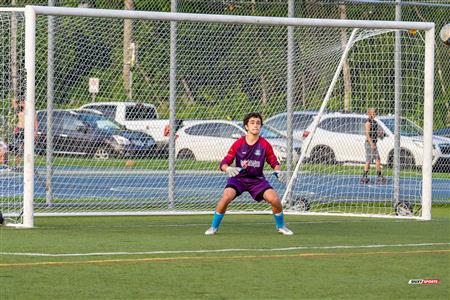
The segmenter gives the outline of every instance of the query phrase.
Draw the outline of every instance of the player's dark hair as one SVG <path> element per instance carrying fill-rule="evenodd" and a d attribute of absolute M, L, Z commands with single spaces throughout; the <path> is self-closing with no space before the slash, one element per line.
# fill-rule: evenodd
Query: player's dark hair
<path fill-rule="evenodd" d="M 263 119 L 261 114 L 256 112 L 252 112 L 248 114 L 244 117 L 243 124 L 245 128 L 246 124 L 247 126 L 250 119 L 251 118 L 259 118 L 261 122 L 261 125 L 263 125 Z"/>

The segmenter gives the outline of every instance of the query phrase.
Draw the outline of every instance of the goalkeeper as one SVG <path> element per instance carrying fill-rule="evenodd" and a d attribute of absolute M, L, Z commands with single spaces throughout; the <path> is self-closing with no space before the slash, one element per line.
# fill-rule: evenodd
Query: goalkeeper
<path fill-rule="evenodd" d="M 232 145 L 227 154 L 220 164 L 220 169 L 228 174 L 229 178 L 223 194 L 216 207 L 211 227 L 204 233 L 207 235 L 213 235 L 217 233 L 221 221 L 226 211 L 227 207 L 234 199 L 245 191 L 249 192 L 253 199 L 258 202 L 264 200 L 271 204 L 276 226 L 278 232 L 284 235 L 291 235 L 294 233 L 285 226 L 282 206 L 279 196 L 263 175 L 264 163 L 266 160 L 274 170 L 274 174 L 280 182 L 284 182 L 285 179 L 280 172 L 280 165 L 273 151 L 272 147 L 266 139 L 260 137 L 260 131 L 263 124 L 262 117 L 259 113 L 252 112 L 245 116 L 243 123 L 246 130 L 247 134 L 239 139 Z M 236 159 L 236 167 L 230 166 Z"/>

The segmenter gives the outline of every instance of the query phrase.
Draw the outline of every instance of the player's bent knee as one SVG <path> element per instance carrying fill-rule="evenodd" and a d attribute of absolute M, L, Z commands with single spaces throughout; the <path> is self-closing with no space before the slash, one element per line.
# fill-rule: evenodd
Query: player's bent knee
<path fill-rule="evenodd" d="M 266 201 L 273 205 L 279 204 L 281 207 L 281 201 L 278 195 L 275 190 L 271 189 L 269 189 L 264 192 L 263 197 Z"/>
<path fill-rule="evenodd" d="M 236 198 L 236 191 L 232 188 L 226 188 L 223 193 L 221 200 L 222 201 L 229 203 Z"/>

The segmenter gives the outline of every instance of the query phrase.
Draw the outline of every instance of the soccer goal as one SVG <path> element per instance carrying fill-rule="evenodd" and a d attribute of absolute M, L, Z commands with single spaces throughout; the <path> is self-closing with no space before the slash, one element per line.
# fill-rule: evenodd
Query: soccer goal
<path fill-rule="evenodd" d="M 218 170 L 219 163 L 232 143 L 245 133 L 241 125 L 243 116 L 250 111 L 260 111 L 267 122 L 262 135 L 271 142 L 290 179 L 287 185 L 278 184 L 267 168 L 267 177 L 280 195 L 288 213 L 325 214 L 430 219 L 431 194 L 434 52 L 434 23 L 253 17 L 41 7 L 26 7 L 17 35 L 26 42 L 19 51 L 23 55 L 13 67 L 21 69 L 16 95 L 26 95 L 23 173 L 4 172 L 1 176 L 1 209 L 8 218 L 22 216 L 24 227 L 33 227 L 33 216 L 54 215 L 130 215 L 211 213 L 226 184 L 226 176 Z M 369 107 L 377 107 L 379 127 L 385 130 L 379 139 L 382 173 L 388 182 L 382 184 L 360 184 L 365 157 L 362 127 Z M 247 195 L 242 195 L 229 206 L 229 213 L 271 213 L 266 203 L 256 203 Z M 6 22 L 1 31 L 5 41 L 11 38 L 10 23 Z M 12 96 L 11 92 L 3 95 L 4 117 Z M 154 107 L 160 120 L 147 116 L 145 107 Z M 153 147 L 157 144 L 165 144 L 167 152 L 163 155 Z M 375 180 L 375 167 L 372 163 L 369 178 Z M 1 13 L 1 18 L 10 18 L 10 13 Z M 5 59 L 3 65 L 12 65 L 11 59 Z M 411 140 L 410 130 L 418 134 Z M 153 124 L 162 127 L 155 131 Z"/>

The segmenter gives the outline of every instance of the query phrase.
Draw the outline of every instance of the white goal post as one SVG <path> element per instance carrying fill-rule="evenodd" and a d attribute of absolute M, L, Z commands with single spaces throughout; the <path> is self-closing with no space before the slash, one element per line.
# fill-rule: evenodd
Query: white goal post
<path fill-rule="evenodd" d="M 390 37 L 384 38 L 383 45 L 379 46 L 377 41 L 365 44 L 364 47 L 380 47 L 373 51 L 390 51 L 395 31 L 418 31 L 424 34 L 410 37 L 417 44 L 417 53 L 408 53 L 407 57 L 420 56 L 420 62 L 416 58 L 411 58 L 407 67 L 414 71 L 421 88 L 414 91 L 415 97 L 423 99 L 423 120 L 419 120 L 423 128 L 423 155 L 420 180 L 420 187 L 414 187 L 416 193 L 420 194 L 419 208 L 414 213 L 399 217 L 388 204 L 389 194 L 393 192 L 389 189 L 376 195 L 364 192 L 367 197 L 380 196 L 380 200 L 375 204 L 361 205 L 356 199 L 325 202 L 331 197 L 343 197 L 348 192 L 339 190 L 339 195 L 326 196 L 317 200 L 317 210 L 300 211 L 287 207 L 287 213 L 323 214 L 323 215 L 371 216 L 372 217 L 414 218 L 414 219 L 431 220 L 433 141 L 432 141 L 432 129 L 433 129 L 433 89 L 434 89 L 434 23 L 397 22 L 398 21 L 330 20 L 330 19 L 299 19 L 299 18 L 252 17 L 252 16 L 201 15 L 202 14 L 162 13 L 163 12 L 119 11 L 119 10 L 84 9 L 84 8 L 38 7 L 38 6 L 28 6 L 25 8 L 25 69 L 26 69 L 26 108 L 25 108 L 24 155 L 24 169 L 23 169 L 23 227 L 34 227 L 33 215 L 189 214 L 189 213 L 211 213 L 217 198 L 207 200 L 198 195 L 202 193 L 202 181 L 205 186 L 210 184 L 208 180 L 217 175 L 212 169 L 205 171 L 197 157 L 197 162 L 189 162 L 189 164 L 176 165 L 176 159 L 181 156 L 177 145 L 181 143 L 182 135 L 180 131 L 180 138 L 171 130 L 168 138 L 168 166 L 164 172 L 137 169 L 131 172 L 129 169 L 134 163 L 125 162 L 128 169 L 119 170 L 111 168 L 105 171 L 104 169 L 92 170 L 91 168 L 87 177 L 95 177 L 95 172 L 118 172 L 121 174 L 117 178 L 107 178 L 114 184 L 119 185 L 121 178 L 129 180 L 124 177 L 129 174 L 141 174 L 152 176 L 159 174 L 155 182 L 143 182 L 143 186 L 138 187 L 134 185 L 129 188 L 135 191 L 137 199 L 150 199 L 162 189 L 166 189 L 167 193 L 160 193 L 169 201 L 159 200 L 149 206 L 146 200 L 133 201 L 128 199 L 104 209 L 96 207 L 93 209 L 84 211 L 82 207 L 71 211 L 78 203 L 47 203 L 48 207 L 41 212 L 34 212 L 34 203 L 36 203 L 35 131 L 34 128 L 36 110 L 36 90 L 41 83 L 36 81 L 37 63 L 37 20 L 41 16 L 105 19 L 106 23 L 108 20 L 136 20 L 138 22 L 143 21 L 160 22 L 162 25 L 156 33 L 162 35 L 170 34 L 170 43 L 165 44 L 170 50 L 170 72 L 176 72 L 178 66 L 181 69 L 189 69 L 190 63 L 178 63 L 176 54 L 177 36 L 184 39 L 178 43 L 189 45 L 201 55 L 202 46 L 194 43 L 205 43 L 206 46 L 208 37 L 207 27 L 215 24 L 224 30 L 227 30 L 219 26 L 233 26 L 230 34 L 221 36 L 224 39 L 216 42 L 223 43 L 223 48 L 231 52 L 245 48 L 241 43 L 235 50 L 227 45 L 241 36 L 233 36 L 233 33 L 240 33 L 247 44 L 255 32 L 263 37 L 259 40 L 270 45 L 263 49 L 261 46 L 254 46 L 253 59 L 258 59 L 261 64 L 259 68 L 270 68 L 270 64 L 264 67 L 265 61 L 280 60 L 275 64 L 280 67 L 278 77 L 286 70 L 286 48 L 271 47 L 276 39 L 286 40 L 287 35 L 279 37 L 289 28 L 312 30 L 304 35 L 314 36 L 314 29 L 325 30 L 321 32 L 326 40 L 326 30 L 332 28 L 336 34 L 339 30 L 350 30 L 344 34 L 346 42 L 355 38 L 357 28 L 358 31 L 370 30 L 358 37 L 361 40 L 384 34 Z M 317 61 L 318 65 L 322 57 L 333 57 L 332 69 L 317 71 L 318 74 L 302 74 L 303 78 L 313 77 L 317 81 L 303 84 L 303 92 L 306 94 L 313 89 L 321 90 L 313 97 L 318 101 L 314 107 L 318 111 L 313 123 L 312 136 L 322 117 L 330 107 L 329 100 L 337 101 L 335 82 L 341 80 L 341 89 L 344 90 L 342 82 L 342 69 L 348 57 L 348 51 L 353 44 L 342 43 L 342 36 L 333 37 L 337 44 L 323 45 L 323 49 L 313 47 L 298 47 L 296 65 L 299 68 L 302 66 L 302 56 L 317 54 L 317 57 L 311 58 L 311 62 Z M 202 80 L 211 82 L 211 85 L 221 85 L 226 80 L 208 77 L 207 80 L 198 73 L 189 85 L 184 77 L 175 73 L 165 79 L 169 79 L 167 93 L 170 101 L 166 115 L 172 128 L 176 127 L 176 116 L 193 105 L 192 87 L 194 89 L 202 84 Z M 276 95 L 281 98 L 285 95 L 286 79 L 283 77 L 281 79 L 269 73 L 260 72 L 258 69 L 255 76 L 242 80 L 241 87 L 251 96 L 256 86 L 263 91 L 258 96 L 263 104 L 255 104 L 246 98 L 250 104 L 239 110 L 258 109 Z M 303 174 L 312 174 L 312 182 L 323 174 L 339 176 L 338 182 L 350 172 L 338 163 L 332 169 L 322 164 L 315 164 L 304 172 L 301 168 L 304 163 L 305 147 L 313 139 L 303 141 L 302 152 L 284 193 L 283 201 L 286 204 L 290 193 L 296 192 L 296 181 L 302 180 Z M 194 124 L 200 119 L 196 116 L 204 116 L 202 122 L 209 119 L 219 119 L 223 108 L 206 87 L 195 91 L 198 98 L 203 97 L 202 107 L 194 118 L 197 120 L 184 122 L 187 127 L 190 123 Z M 245 199 L 238 203 L 235 210 L 229 211 L 232 213 L 270 213 L 267 209 L 256 206 Z M 204 40 L 196 41 L 194 35 L 184 34 L 185 27 L 170 31 L 166 24 L 193 24 L 200 32 L 205 31 Z M 226 87 L 216 96 L 224 99 L 238 97 L 243 91 L 235 92 Z M 204 198 L 217 197 L 225 183 L 222 180 L 219 188 L 213 184 L 214 192 L 205 188 Z M 360 105 L 355 111 L 364 113 L 362 110 L 374 104 L 381 104 L 381 98 Z M 85 206 L 105 200 L 100 197 L 107 197 L 107 193 L 85 200 Z M 70 169 L 59 180 L 70 180 L 67 174 L 86 171 L 86 168 Z M 360 89 L 368 89 L 378 86 L 373 82 L 375 75 L 367 76 L 368 85 Z M 265 110 L 273 113 L 286 111 L 284 104 Z M 361 62 L 357 73 L 351 75 L 356 77 L 370 67 Z M 217 113 L 207 115 L 202 109 L 207 111 L 211 104 L 217 105 Z M 144 41 L 137 45 L 137 62 L 144 64 L 145 60 L 140 61 L 139 47 L 144 48 Z M 136 73 L 150 73 L 156 77 L 156 71 L 136 69 Z M 130 178 L 130 184 L 146 180 L 143 177 Z M 180 59 L 187 59 L 191 53 L 180 51 Z M 272 32 L 269 30 L 258 30 L 258 28 L 281 28 L 279 32 Z M 414 111 L 409 107 L 417 104 L 411 100 L 404 112 Z M 292 133 L 288 133 L 288 145 L 294 143 Z M 185 94 L 181 101 L 176 93 L 180 89 Z M 239 65 L 241 59 L 237 53 L 238 58 L 229 63 Z M 63 196 L 68 199 L 77 198 L 77 193 Z M 208 61 L 204 64 L 213 68 L 216 62 Z M 242 121 L 242 113 L 231 117 Z M 314 70 L 314 63 L 311 63 L 304 68 Z M 253 72 L 250 66 L 240 72 Z M 206 69 L 198 69 L 205 74 L 211 75 Z M 272 84 L 272 89 L 265 86 L 280 81 L 279 85 Z M 73 103 L 64 109 L 74 109 Z M 208 59 L 221 59 L 212 55 Z M 75 189 L 83 189 L 82 183 Z M 228 66 L 221 65 L 220 67 L 225 70 Z M 292 111 L 287 112 L 290 118 L 292 116 Z M 168 56 L 169 51 L 161 50 Z M 147 82 L 148 85 L 152 84 L 151 78 Z M 358 59 L 356 56 L 350 57 L 356 61 Z M 106 29 L 109 26 L 99 28 L 98 30 Z M 96 181 L 99 186 L 105 183 Z M 235 76 L 244 78 L 240 73 Z M 380 66 L 380 69 L 386 68 L 386 65 Z M 100 87 L 104 79 L 100 78 Z M 221 119 L 227 119 L 226 113 Z M 73 51 L 74 48 L 67 47 L 67 49 Z M 390 87 L 389 79 L 385 80 Z M 78 96 L 86 97 L 79 92 Z M 323 186 L 316 189 L 326 189 Z M 369 48 L 362 48 L 361 52 Z M 390 99 L 383 99 L 384 103 Z M 249 29 L 244 26 L 253 26 Z M 237 66 L 233 71 L 239 70 Z M 301 44 L 301 36 L 298 43 Z M 381 89 L 388 89 L 384 87 L 379 87 Z M 114 191 L 114 187 L 109 190 Z"/>

